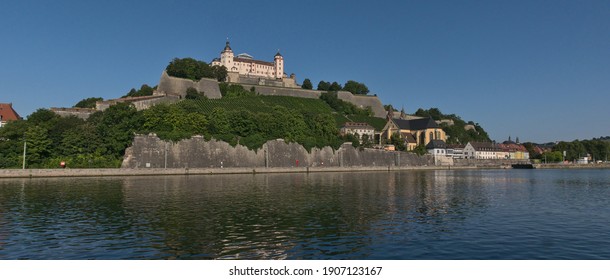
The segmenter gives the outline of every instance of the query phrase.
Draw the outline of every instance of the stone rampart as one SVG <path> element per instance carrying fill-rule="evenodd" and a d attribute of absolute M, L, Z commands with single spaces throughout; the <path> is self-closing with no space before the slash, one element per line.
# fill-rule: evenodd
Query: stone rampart
<path fill-rule="evenodd" d="M 55 113 L 62 117 L 75 116 L 79 118 L 84 120 L 88 119 L 90 115 L 96 112 L 98 110 L 91 108 L 57 108 L 53 107 L 49 109 Z"/>
<path fill-rule="evenodd" d="M 212 79 L 202 79 L 197 82 L 187 79 L 178 78 L 170 76 L 164 71 L 159 82 L 157 90 L 160 94 L 175 95 L 185 97 L 187 88 L 193 87 L 209 98 L 213 99 L 221 97 L 219 86 L 217 81 Z M 247 91 L 253 86 L 257 92 L 262 95 L 267 95 L 290 96 L 304 98 L 319 98 L 323 91 L 311 90 L 307 90 L 299 88 L 261 85 L 258 78 L 247 78 L 239 77 L 248 83 L 242 84 Z M 338 98 L 342 100 L 353 104 L 361 108 L 371 107 L 375 117 L 386 118 L 386 112 L 381 102 L 377 96 L 355 95 L 346 91 L 338 91 Z M 277 85 L 270 80 L 266 80 L 266 83 Z M 280 81 L 278 85 L 282 84 Z"/>
<path fill-rule="evenodd" d="M 287 143 L 282 140 L 272 140 L 264 144 L 262 148 L 255 151 L 250 150 L 240 145 L 233 147 L 227 143 L 215 140 L 207 141 L 201 136 L 197 136 L 174 143 L 161 140 L 156 135 L 136 136 L 131 147 L 127 150 L 122 166 L 124 168 L 237 168 L 241 167 L 254 168 L 322 167 L 396 167 L 419 166 L 434 166 L 434 159 L 430 156 L 418 156 L 411 153 L 370 149 L 356 149 L 348 143 L 343 145 L 337 150 L 327 147 L 320 149 L 314 148 L 309 152 L 299 144 L 293 143 Z"/>
<path fill-rule="evenodd" d="M 165 71 L 163 71 L 157 89 L 159 93 L 170 95 L 178 95 L 184 97 L 186 94 L 186 90 L 190 87 L 195 88 L 198 92 L 203 92 L 205 96 L 211 99 L 216 99 L 221 98 L 221 94 L 217 80 L 211 79 L 203 78 L 197 82 L 187 79 L 172 77 L 168 75 Z"/>

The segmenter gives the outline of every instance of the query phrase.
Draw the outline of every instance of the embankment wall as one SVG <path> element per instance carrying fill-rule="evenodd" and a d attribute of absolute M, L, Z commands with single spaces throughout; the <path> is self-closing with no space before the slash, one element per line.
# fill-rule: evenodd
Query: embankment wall
<path fill-rule="evenodd" d="M 127 149 L 122 166 L 124 168 L 272 168 L 307 167 L 390 167 L 425 166 L 434 166 L 434 159 L 430 156 L 418 156 L 411 153 L 370 149 L 356 149 L 350 143 L 346 143 L 337 150 L 327 147 L 321 149 L 315 148 L 308 152 L 304 147 L 295 143 L 287 143 L 282 140 L 272 140 L 264 144 L 262 148 L 254 151 L 240 145 L 233 147 L 227 143 L 215 140 L 207 141 L 202 136 L 197 136 L 174 143 L 161 140 L 156 136 L 152 135 L 136 136 L 131 147 Z"/>

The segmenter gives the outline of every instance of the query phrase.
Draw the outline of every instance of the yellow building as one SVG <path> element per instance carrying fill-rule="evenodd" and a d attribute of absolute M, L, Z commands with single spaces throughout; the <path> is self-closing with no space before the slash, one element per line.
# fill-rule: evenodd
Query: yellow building
<path fill-rule="evenodd" d="M 446 134 L 438 124 L 431 118 L 414 119 L 408 120 L 391 118 L 388 121 L 382 131 L 381 136 L 384 139 L 389 140 L 394 134 L 398 134 L 400 138 L 404 140 L 407 148 L 407 150 L 412 150 L 419 145 L 428 145 L 433 140 L 441 140 L 446 142 Z"/>

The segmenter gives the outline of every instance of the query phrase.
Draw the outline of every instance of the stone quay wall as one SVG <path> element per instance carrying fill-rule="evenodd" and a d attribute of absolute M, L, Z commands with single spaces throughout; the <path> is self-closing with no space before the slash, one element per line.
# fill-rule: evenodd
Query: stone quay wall
<path fill-rule="evenodd" d="M 333 167 L 339 168 L 356 167 L 401 167 L 434 166 L 434 159 L 430 156 L 418 156 L 411 153 L 373 149 L 356 149 L 349 143 L 344 144 L 337 151 L 327 146 L 321 149 L 315 148 L 308 152 L 304 147 L 296 143 L 287 143 L 282 140 L 272 140 L 264 144 L 262 148 L 254 151 L 240 145 L 233 147 L 226 142 L 213 140 L 207 141 L 202 136 L 197 136 L 174 143 L 161 140 L 156 135 L 139 136 L 134 137 L 133 145 L 127 149 L 122 166 L 124 168 L 277 168 L 310 167 L 320 168 Z"/>

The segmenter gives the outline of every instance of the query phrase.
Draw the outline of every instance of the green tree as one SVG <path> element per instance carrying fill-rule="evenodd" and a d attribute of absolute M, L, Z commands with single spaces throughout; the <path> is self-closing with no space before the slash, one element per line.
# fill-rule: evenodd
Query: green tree
<path fill-rule="evenodd" d="M 89 97 L 91 98 L 87 98 L 80 101 L 73 106 L 75 108 L 95 108 L 96 106 L 96 102 L 99 101 L 103 101 L 103 98 L 99 97 Z"/>
<path fill-rule="evenodd" d="M 220 82 L 224 82 L 226 79 L 228 75 L 228 71 L 226 67 L 224 66 L 215 65 L 211 67 L 211 68 L 214 79 L 215 78 Z"/>
<path fill-rule="evenodd" d="M 369 93 L 369 89 L 368 88 L 365 84 L 357 82 L 352 80 L 348 80 L 343 88 L 343 90 L 351 92 L 352 94 L 356 94 L 365 95 Z"/>
<path fill-rule="evenodd" d="M 309 90 L 313 89 L 313 86 L 310 80 L 310 79 L 307 78 L 303 80 L 303 84 L 302 84 L 301 88 L 306 89 L 311 89 Z"/>
<path fill-rule="evenodd" d="M 51 153 L 50 149 L 52 142 L 48 137 L 48 131 L 44 127 L 38 126 L 30 126 L 27 130 L 25 136 L 27 143 L 26 162 L 29 166 L 30 164 L 38 168 L 45 158 Z"/>
<path fill-rule="evenodd" d="M 146 84 L 144 84 L 140 87 L 139 91 L 133 88 L 125 95 L 121 97 L 123 98 L 130 97 L 151 96 L 152 96 L 156 87 L 154 88 Z"/>
<path fill-rule="evenodd" d="M 205 62 L 196 60 L 192 58 L 184 58 L 182 59 L 176 58 L 170 62 L 166 69 L 167 74 L 171 76 L 176 77 L 190 79 L 194 81 L 198 81 L 202 78 L 214 78 L 218 79 L 222 71 L 220 68 L 216 70 L 216 75 L 212 68 Z"/>
<path fill-rule="evenodd" d="M 418 155 L 425 155 L 427 153 L 427 149 L 426 149 L 425 145 L 421 144 L 415 147 L 412 152 L 417 154 Z"/>
<path fill-rule="evenodd" d="M 322 91 L 329 91 L 330 89 L 331 84 L 322 80 L 322 81 L 319 82 L 317 86 L 317 90 Z"/>
<path fill-rule="evenodd" d="M 225 135 L 230 133 L 230 126 L 229 115 L 226 109 L 221 107 L 218 107 L 213 109 L 209 117 L 209 122 L 208 126 L 211 133 L 215 135 Z"/>
<path fill-rule="evenodd" d="M 331 91 L 336 91 L 334 92 L 338 91 L 342 90 L 342 89 L 341 85 L 336 82 L 333 82 L 330 86 L 328 90 Z"/>

